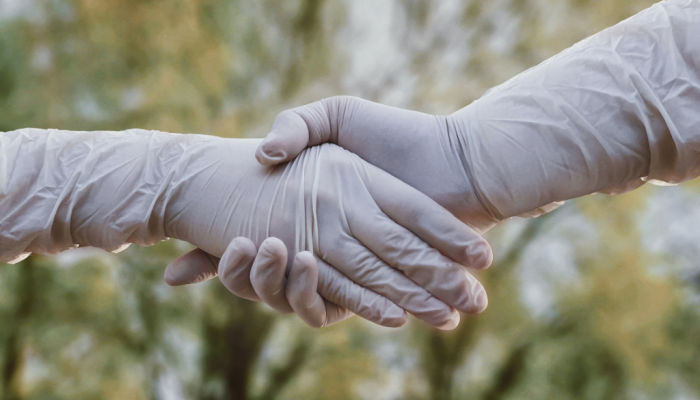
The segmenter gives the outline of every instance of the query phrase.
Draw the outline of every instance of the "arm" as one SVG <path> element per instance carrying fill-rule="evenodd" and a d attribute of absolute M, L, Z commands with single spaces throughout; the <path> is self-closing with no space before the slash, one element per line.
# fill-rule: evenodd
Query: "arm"
<path fill-rule="evenodd" d="M 474 140 L 474 145 L 465 147 L 466 157 L 479 176 L 478 182 L 494 210 L 504 216 L 515 215 L 554 201 L 567 199 L 598 191 L 616 192 L 635 187 L 650 179 L 675 183 L 696 177 L 700 170 L 700 2 L 684 0 L 662 2 L 575 45 L 549 60 L 494 89 L 482 98 L 451 116 L 455 128 Z M 497 160 L 494 152 L 480 153 L 481 148 L 503 149 Z M 505 190 L 494 188 L 507 180 L 509 187 Z M 522 149 L 536 149 L 530 157 Z M 539 189 L 530 191 L 526 185 Z"/>
<path fill-rule="evenodd" d="M 295 272 L 294 264 L 311 265 L 305 250 L 317 255 L 318 291 L 326 299 L 324 313 L 315 325 L 329 322 L 328 313 L 344 315 L 334 307 L 346 308 L 382 325 L 397 326 L 405 321 L 404 309 L 438 326 L 454 326 L 456 317 L 451 305 L 467 312 L 484 308 L 478 302 L 482 288 L 463 268 L 426 243 L 430 242 L 458 262 L 488 261 L 488 245 L 428 198 L 341 149 L 331 146 L 311 151 L 285 167 L 272 170 L 258 166 L 253 156 L 258 140 L 226 139 L 201 135 L 184 135 L 138 130 L 122 132 L 78 132 L 27 129 L 0 134 L 1 173 L 0 219 L 0 257 L 5 261 L 27 252 L 53 253 L 77 245 L 114 250 L 129 242 L 147 245 L 172 236 L 195 244 L 225 264 L 263 278 L 281 270 L 276 279 L 283 280 L 286 265 L 307 289 L 305 274 Z M 298 310 L 287 302 L 284 292 L 260 293 L 244 273 L 248 291 L 224 281 L 228 288 L 244 297 L 258 296 L 279 311 Z M 318 305 L 318 297 L 299 296 Z M 395 201 L 396 194 L 406 201 L 400 205 Z M 277 262 L 259 262 L 261 257 Z"/>
<path fill-rule="evenodd" d="M 24 129 L 0 134 L 0 238 L 0 260 L 7 262 L 32 252 L 55 253 L 78 245 L 98 247 L 110 251 L 118 250 L 128 243 L 150 245 L 166 238 L 165 213 L 167 204 L 172 194 L 169 182 L 187 143 L 194 138 L 145 131 L 109 132 L 95 133 L 32 129 Z"/>
<path fill-rule="evenodd" d="M 678 182 L 700 175 L 700 23 L 700 2 L 693 0 L 673 0 L 662 2 L 581 42 L 491 90 L 475 102 L 448 116 L 437 116 L 389 107 L 349 97 L 331 98 L 283 112 L 277 118 L 271 132 L 258 150 L 257 157 L 262 164 L 271 165 L 291 158 L 306 146 L 328 141 L 337 143 L 427 194 L 463 220 L 483 230 L 505 218 L 533 211 L 540 212 L 552 209 L 555 202 L 598 191 L 615 192 L 631 189 L 650 179 Z"/>

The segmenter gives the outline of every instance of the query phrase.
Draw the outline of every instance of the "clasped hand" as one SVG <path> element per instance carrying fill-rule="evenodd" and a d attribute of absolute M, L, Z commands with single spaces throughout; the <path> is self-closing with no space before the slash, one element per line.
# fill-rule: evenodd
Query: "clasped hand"
<path fill-rule="evenodd" d="M 201 141 L 190 145 L 181 164 L 186 166 L 173 180 L 171 191 L 188 195 L 178 196 L 166 208 L 166 235 L 196 244 L 200 247 L 175 261 L 166 269 L 166 281 L 174 285 L 197 282 L 217 276 L 232 293 L 244 298 L 263 301 L 279 312 L 294 311 L 311 326 L 324 326 L 346 318 L 351 312 L 384 326 L 400 326 L 405 322 L 407 312 L 439 328 L 453 329 L 460 320 L 457 310 L 471 313 L 483 311 L 487 302 L 484 289 L 465 267 L 484 268 L 491 263 L 491 253 L 487 243 L 474 231 L 424 194 L 340 147 L 329 144 L 309 148 L 289 163 L 273 168 L 260 165 L 253 156 L 260 140 L 223 139 L 201 136 Z"/>

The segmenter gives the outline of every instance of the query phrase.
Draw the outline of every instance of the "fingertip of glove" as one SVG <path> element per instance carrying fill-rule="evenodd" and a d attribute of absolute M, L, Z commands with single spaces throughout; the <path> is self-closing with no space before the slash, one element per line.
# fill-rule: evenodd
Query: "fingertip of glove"
<path fill-rule="evenodd" d="M 233 272 L 236 268 L 240 268 L 249 265 L 255 257 L 257 252 L 257 249 L 253 243 L 248 238 L 242 237 L 237 237 L 232 240 L 222 256 L 217 268 L 218 274 L 222 279 L 226 280 L 229 273 Z"/>
<path fill-rule="evenodd" d="M 408 315 L 406 311 L 396 306 L 396 309 L 391 312 L 387 314 L 385 321 L 386 322 L 386 326 L 391 327 L 400 327 L 406 324 L 408 320 Z"/>
<path fill-rule="evenodd" d="M 484 289 L 477 295 L 476 305 L 477 303 L 477 313 L 481 313 L 481 312 L 485 311 L 488 306 L 488 297 Z"/>
<path fill-rule="evenodd" d="M 282 240 L 278 238 L 274 237 L 269 237 L 263 241 L 258 250 L 258 254 L 263 256 L 268 259 L 272 260 L 281 259 L 287 259 L 287 250 L 286 246 Z"/>
<path fill-rule="evenodd" d="M 453 279 L 456 284 L 454 291 L 455 295 L 454 300 L 448 303 L 460 311 L 469 314 L 474 314 L 482 312 L 488 306 L 488 300 L 485 289 L 481 283 L 472 275 L 466 271 L 462 271 L 460 276 L 455 275 Z"/>
<path fill-rule="evenodd" d="M 295 259 L 304 270 L 312 269 L 315 266 L 316 260 L 313 254 L 309 251 L 303 251 L 295 254 Z"/>
<path fill-rule="evenodd" d="M 181 286 L 187 282 L 183 282 L 182 278 L 177 275 L 179 275 L 176 271 L 177 267 L 174 263 L 178 261 L 175 261 L 167 266 L 164 273 L 163 278 L 164 282 L 169 286 L 175 287 L 176 286 Z"/>
<path fill-rule="evenodd" d="M 173 287 L 181 285 L 180 284 L 180 283 L 174 279 L 168 271 L 167 268 L 165 272 L 163 278 L 165 283 L 169 286 Z"/>
<path fill-rule="evenodd" d="M 463 311 L 470 314 L 479 314 L 486 310 L 488 306 L 488 297 L 485 290 L 480 289 L 474 296 L 468 307 L 466 307 Z"/>
<path fill-rule="evenodd" d="M 321 318 L 317 319 L 301 319 L 310 327 L 315 329 L 319 329 L 325 327 L 327 323 L 325 319 Z"/>
<path fill-rule="evenodd" d="M 459 314 L 455 309 L 450 316 L 450 319 L 442 324 L 443 325 L 437 325 L 436 327 L 437 329 L 447 331 L 455 329 L 459 324 L 460 322 L 460 316 Z"/>
<path fill-rule="evenodd" d="M 255 157 L 259 163 L 265 166 L 270 166 L 278 164 L 287 160 L 288 156 L 287 152 L 277 146 L 274 141 L 267 139 L 260 144 L 256 150 Z"/>
<path fill-rule="evenodd" d="M 493 263 L 493 253 L 489 244 L 485 241 L 480 241 L 475 244 L 468 247 L 466 251 L 466 265 L 468 268 L 479 269 L 486 269 Z"/>

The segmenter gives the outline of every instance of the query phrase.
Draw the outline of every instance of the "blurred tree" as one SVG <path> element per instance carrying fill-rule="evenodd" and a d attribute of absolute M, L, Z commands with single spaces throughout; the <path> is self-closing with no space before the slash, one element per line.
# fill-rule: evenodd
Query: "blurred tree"
<path fill-rule="evenodd" d="M 697 306 L 698 282 L 683 280 L 668 271 L 681 255 L 666 246 L 660 255 L 648 250 L 638 223 L 658 191 L 647 188 L 616 198 L 597 196 L 577 201 L 552 215 L 525 223 L 510 222 L 488 234 L 498 256 L 492 270 L 479 274 L 490 290 L 490 309 L 482 316 L 465 318 L 459 329 L 446 334 L 415 323 L 403 330 L 378 330 L 359 320 L 316 332 L 295 320 L 279 317 L 252 303 L 233 298 L 216 281 L 190 288 L 166 288 L 161 281 L 163 265 L 186 249 L 172 240 L 149 248 L 132 248 L 116 256 L 84 251 L 60 258 L 33 256 L 17 266 L 0 269 L 0 399 L 112 398 L 353 399 L 357 398 L 508 399 L 553 398 L 572 399 L 700 397 L 700 313 Z M 72 129 L 123 129 L 135 127 L 173 131 L 205 132 L 230 137 L 262 134 L 278 110 L 315 98 L 344 92 L 430 112 L 448 113 L 481 95 L 485 90 L 579 40 L 650 5 L 653 1 L 547 0 L 446 1 L 396 0 L 390 2 L 299 0 L 290 1 L 190 0 L 145 1 L 135 0 L 0 0 L 0 131 L 30 126 Z M 538 296 L 549 299 L 539 312 L 528 295 L 534 289 Z M 660 223 L 651 234 L 669 235 L 672 228 Z M 586 229 L 563 231 L 569 221 Z"/>
<path fill-rule="evenodd" d="M 10 314 L 3 318 L 7 325 L 14 328 L 5 332 L 6 336 L 3 344 L 4 356 L 2 360 L 2 392 L 6 399 L 16 399 L 20 397 L 19 390 L 19 377 L 22 367 L 20 338 L 26 329 L 28 329 L 27 324 L 28 317 L 32 316 L 35 299 L 35 269 L 32 259 L 26 259 L 23 264 L 21 270 L 17 271 L 16 288 L 14 292 L 18 294 L 14 300 L 15 305 L 10 310 Z"/>
<path fill-rule="evenodd" d="M 202 399 L 239 399 L 254 398 L 264 400 L 273 399 L 303 367 L 310 348 L 309 337 L 299 336 L 290 341 L 292 348 L 286 360 L 270 368 L 267 383 L 259 396 L 254 396 L 250 388 L 252 369 L 258 361 L 274 325 L 275 317 L 269 313 L 262 312 L 246 300 L 233 298 L 220 284 L 211 289 L 212 295 L 207 297 L 203 310 L 201 339 L 204 346 L 204 353 L 201 368 L 203 378 L 198 396 Z"/>

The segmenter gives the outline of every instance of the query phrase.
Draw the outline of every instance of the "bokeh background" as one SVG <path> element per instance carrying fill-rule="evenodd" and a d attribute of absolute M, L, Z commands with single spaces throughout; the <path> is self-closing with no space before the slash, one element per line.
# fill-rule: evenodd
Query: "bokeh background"
<path fill-rule="evenodd" d="M 18 265 L 0 267 L 0 399 L 699 399 L 700 392 L 700 186 L 692 182 L 675 188 L 646 187 L 617 197 L 596 195 L 570 202 L 553 213 L 535 220 L 511 219 L 488 234 L 497 255 L 492 269 L 481 274 L 490 292 L 490 307 L 482 316 L 465 318 L 457 331 L 443 334 L 415 321 L 401 329 L 379 328 L 356 318 L 324 330 L 309 329 L 293 316 L 280 316 L 259 305 L 234 298 L 216 281 L 185 288 L 169 288 L 160 280 L 166 263 L 189 249 L 187 244 L 170 240 L 146 249 L 133 246 L 118 256 L 86 248 L 51 257 L 33 256 Z M 277 111 L 334 94 L 351 94 L 390 104 L 437 113 L 450 113 L 481 95 L 485 90 L 582 39 L 650 5 L 652 1 L 564 0 L 423 1 L 225 0 L 0 0 L 0 132 L 28 126 L 79 130 L 143 128 L 238 137 L 262 137 Z"/>

